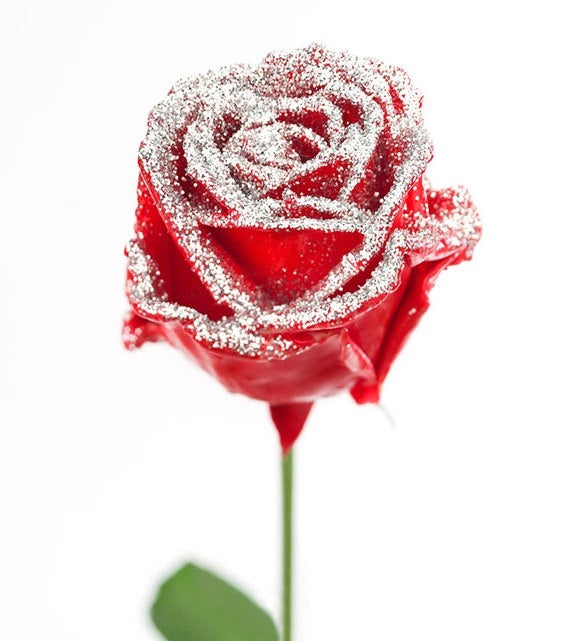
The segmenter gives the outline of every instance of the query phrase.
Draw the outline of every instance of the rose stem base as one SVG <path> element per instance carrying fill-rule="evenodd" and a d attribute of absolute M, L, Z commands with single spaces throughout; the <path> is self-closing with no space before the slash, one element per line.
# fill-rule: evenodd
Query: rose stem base
<path fill-rule="evenodd" d="M 283 533 L 282 537 L 283 557 L 283 576 L 282 595 L 283 641 L 291 641 L 292 631 L 292 548 L 293 524 L 293 450 L 288 450 L 290 451 L 282 455 L 282 483 L 283 505 Z"/>

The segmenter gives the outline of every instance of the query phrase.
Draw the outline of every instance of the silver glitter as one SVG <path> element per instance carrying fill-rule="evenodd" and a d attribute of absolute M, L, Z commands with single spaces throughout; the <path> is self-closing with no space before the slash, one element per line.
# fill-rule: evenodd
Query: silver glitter
<path fill-rule="evenodd" d="M 478 215 L 464 189 L 436 192 L 431 212 L 420 179 L 432 154 L 431 140 L 422 125 L 420 97 L 402 70 L 368 59 L 332 52 L 315 45 L 304 49 L 271 54 L 257 67 L 237 65 L 178 82 L 167 98 L 152 111 L 140 155 L 142 173 L 166 225 L 188 261 L 217 302 L 228 305 L 234 315 L 215 322 L 194 309 L 168 301 L 156 264 L 146 253 L 144 239 L 135 239 L 128 246 L 130 280 L 127 294 L 138 313 L 153 320 L 178 321 L 200 342 L 251 357 L 283 358 L 301 349 L 282 336 L 282 332 L 343 323 L 353 314 L 371 307 L 396 288 L 407 257 L 415 255 L 443 257 L 464 249 L 469 252 L 481 235 Z M 284 304 L 277 304 L 246 275 L 230 266 L 226 257 L 218 257 L 199 225 L 267 230 L 321 230 L 327 232 L 358 232 L 362 239 L 314 288 Z M 352 199 L 356 188 L 363 181 L 380 140 L 385 138 L 392 183 L 374 210 L 362 208 Z M 291 187 L 297 180 L 340 162 L 347 170 L 337 197 L 297 193 Z M 186 164 L 187 180 L 204 187 L 214 200 L 191 200 L 183 187 L 177 163 Z M 341 293 L 350 279 L 362 272 L 379 251 L 382 257 L 365 282 L 356 291 Z M 316 131 L 299 120 L 305 113 L 315 113 L 325 124 L 323 132 Z M 343 116 L 344 103 L 359 114 L 355 122 L 348 123 Z M 413 190 L 418 204 L 416 211 L 401 207 Z M 287 215 L 306 207 L 321 213 L 319 217 Z M 392 229 L 396 216 L 402 216 L 404 224 Z M 297 144 L 309 151 L 304 157 L 296 151 Z"/>

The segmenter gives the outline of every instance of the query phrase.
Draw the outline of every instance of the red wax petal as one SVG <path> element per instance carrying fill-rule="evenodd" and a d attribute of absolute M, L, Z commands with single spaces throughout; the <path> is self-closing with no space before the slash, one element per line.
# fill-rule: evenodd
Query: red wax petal
<path fill-rule="evenodd" d="M 369 384 L 365 381 L 357 381 L 350 391 L 352 396 L 358 403 L 375 402 L 380 398 L 380 386 L 412 331 L 416 326 L 429 305 L 428 293 L 432 287 L 439 273 L 456 259 L 455 255 L 438 261 L 426 262 L 412 268 L 404 288 L 403 295 L 394 309 L 394 313 L 390 321 L 384 329 L 383 339 L 378 352 L 373 359 L 376 367 L 376 381 Z"/>
<path fill-rule="evenodd" d="M 177 324 L 161 323 L 157 325 L 160 334 L 170 343 L 183 351 L 208 372 L 217 378 L 229 391 L 241 394 L 276 405 L 309 402 L 321 397 L 332 395 L 341 390 L 349 390 L 360 379 L 370 382 L 376 380 L 374 365 L 361 349 L 351 338 L 346 330 L 330 333 L 324 331 L 318 339 L 315 335 L 310 336 L 308 349 L 284 359 L 265 359 L 244 357 L 207 347 L 193 338 L 191 334 Z"/>
<path fill-rule="evenodd" d="M 250 276 L 259 285 L 270 295 L 275 302 L 286 302 L 309 290 L 339 262 L 343 255 L 350 251 L 361 242 L 362 236 L 356 232 L 328 232 L 317 230 L 264 230 L 249 228 L 233 228 L 211 228 L 210 232 L 213 237 Z"/>
<path fill-rule="evenodd" d="M 194 308 L 215 320 L 231 314 L 230 307 L 216 302 L 198 276 L 192 269 L 168 231 L 142 177 L 139 176 L 137 219 L 135 226 L 137 237 L 142 236 L 148 253 L 158 266 L 164 290 L 170 301 Z"/>
<path fill-rule="evenodd" d="M 300 112 L 290 111 L 282 112 L 278 117 L 278 121 L 293 124 L 300 124 L 310 129 L 323 138 L 327 136 L 327 126 L 328 118 L 324 113 L 317 111 L 309 110 L 305 110 Z"/>
<path fill-rule="evenodd" d="M 131 311 L 126 316 L 123 323 L 123 343 L 126 349 L 140 348 L 145 342 L 155 342 L 164 339 L 161 325 L 150 321 L 139 316 Z"/>
<path fill-rule="evenodd" d="M 380 366 L 380 355 L 383 350 L 383 344 L 388 338 L 390 331 L 390 326 L 396 316 L 401 302 L 404 298 L 411 269 L 407 266 L 403 271 L 398 289 L 385 297 L 381 303 L 353 320 L 349 328 L 349 334 L 366 354 L 376 367 Z"/>
<path fill-rule="evenodd" d="M 380 206 L 382 199 L 388 192 L 391 188 L 394 176 L 395 159 L 391 151 L 391 142 L 385 133 L 380 138 L 372 155 L 365 169 L 364 176 L 353 189 L 351 197 L 360 207 L 367 208 L 374 211 Z"/>
<path fill-rule="evenodd" d="M 307 174 L 302 175 L 290 181 L 289 186 L 294 193 L 300 196 L 318 196 L 333 199 L 337 197 L 345 181 L 349 167 L 349 163 L 342 159 L 338 159 L 330 164 L 321 166 Z"/>

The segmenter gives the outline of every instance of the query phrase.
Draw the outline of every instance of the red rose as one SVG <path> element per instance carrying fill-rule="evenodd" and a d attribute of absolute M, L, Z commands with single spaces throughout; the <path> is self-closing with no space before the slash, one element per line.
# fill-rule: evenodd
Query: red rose
<path fill-rule="evenodd" d="M 465 189 L 434 191 L 423 184 L 423 173 L 432 153 L 430 140 L 422 125 L 421 98 L 401 69 L 315 47 L 269 56 L 257 67 L 237 65 L 178 82 L 166 99 L 151 112 L 146 138 L 141 147 L 136 236 L 128 245 L 128 296 L 133 310 L 125 325 L 125 343 L 129 348 L 162 338 L 187 353 L 229 389 L 269 403 L 285 449 L 292 446 L 315 399 L 347 389 L 358 403 L 378 401 L 380 386 L 410 331 L 428 306 L 427 294 L 440 270 L 468 258 L 481 233 L 478 216 Z"/>

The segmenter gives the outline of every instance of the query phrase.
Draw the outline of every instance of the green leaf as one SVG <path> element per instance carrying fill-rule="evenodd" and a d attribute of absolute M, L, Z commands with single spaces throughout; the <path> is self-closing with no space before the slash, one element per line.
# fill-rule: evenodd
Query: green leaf
<path fill-rule="evenodd" d="M 192 564 L 185 564 L 181 569 L 167 580 L 160 588 L 151 610 L 152 619 L 160 632 L 170 641 L 279 641 L 279 636 L 271 616 L 239 590 L 213 574 Z"/>

